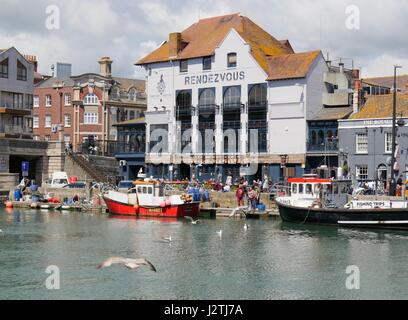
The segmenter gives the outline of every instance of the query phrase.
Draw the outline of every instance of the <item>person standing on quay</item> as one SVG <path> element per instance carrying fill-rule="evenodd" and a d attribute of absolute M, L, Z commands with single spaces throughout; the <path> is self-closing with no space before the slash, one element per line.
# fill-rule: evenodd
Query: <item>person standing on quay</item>
<path fill-rule="evenodd" d="M 237 188 L 236 195 L 237 203 L 238 207 L 244 206 L 245 205 L 244 202 L 244 195 L 245 195 L 242 185 L 239 185 L 238 190 Z"/>

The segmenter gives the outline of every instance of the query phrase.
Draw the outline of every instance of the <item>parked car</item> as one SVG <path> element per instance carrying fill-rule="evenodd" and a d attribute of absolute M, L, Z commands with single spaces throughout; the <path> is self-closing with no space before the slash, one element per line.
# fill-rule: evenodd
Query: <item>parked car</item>
<path fill-rule="evenodd" d="M 69 184 L 69 180 L 68 176 L 66 172 L 54 172 L 52 175 L 52 177 L 50 185 L 51 188 L 62 188 Z"/>

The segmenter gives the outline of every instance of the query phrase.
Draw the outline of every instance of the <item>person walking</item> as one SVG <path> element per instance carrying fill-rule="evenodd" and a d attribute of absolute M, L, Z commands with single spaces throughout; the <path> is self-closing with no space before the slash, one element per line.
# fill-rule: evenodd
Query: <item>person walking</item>
<path fill-rule="evenodd" d="M 240 186 L 239 184 L 238 190 L 237 188 L 236 194 L 237 206 L 239 207 L 244 206 L 244 195 L 245 195 L 244 191 L 241 184 Z"/>

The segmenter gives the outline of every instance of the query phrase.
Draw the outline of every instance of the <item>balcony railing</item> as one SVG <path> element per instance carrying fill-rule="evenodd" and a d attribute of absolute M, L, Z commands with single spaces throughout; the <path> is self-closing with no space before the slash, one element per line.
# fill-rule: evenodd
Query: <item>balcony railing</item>
<path fill-rule="evenodd" d="M 339 144 L 337 139 L 335 140 L 328 141 L 325 143 L 326 142 L 318 143 L 314 143 L 308 142 L 307 147 L 308 152 L 315 153 L 315 152 L 320 153 L 329 153 L 338 152 L 339 150 Z"/>
<path fill-rule="evenodd" d="M 33 131 L 33 129 L 29 127 L 19 126 L 14 125 L 10 125 L 4 124 L 6 125 L 0 125 L 0 132 L 1 134 L 12 135 L 32 135 Z"/>

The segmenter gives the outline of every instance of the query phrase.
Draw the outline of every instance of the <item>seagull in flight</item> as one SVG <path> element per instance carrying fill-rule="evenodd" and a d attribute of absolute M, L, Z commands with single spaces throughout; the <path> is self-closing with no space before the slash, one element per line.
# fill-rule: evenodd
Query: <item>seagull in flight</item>
<path fill-rule="evenodd" d="M 196 225 L 201 221 L 199 220 L 195 220 L 191 217 L 189 216 L 185 216 L 185 219 L 187 219 L 191 221 L 191 224 Z"/>
<path fill-rule="evenodd" d="M 128 268 L 128 269 L 135 270 L 142 266 L 149 266 L 149 267 L 152 271 L 157 272 L 157 271 L 153 264 L 147 260 L 143 258 L 139 259 L 133 259 L 118 257 L 111 257 L 101 263 L 97 268 L 100 269 L 110 267 L 113 265 L 117 264 L 121 264 Z"/>

